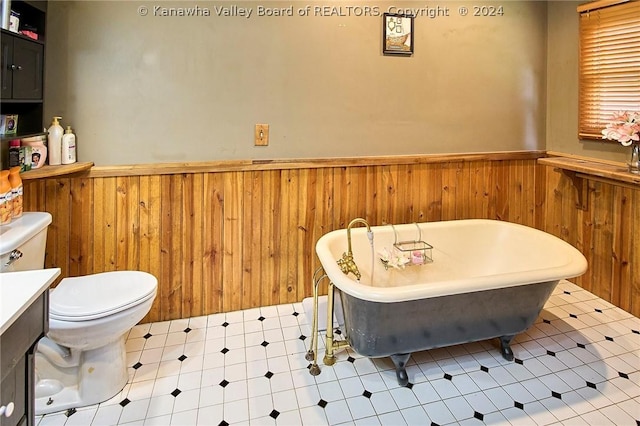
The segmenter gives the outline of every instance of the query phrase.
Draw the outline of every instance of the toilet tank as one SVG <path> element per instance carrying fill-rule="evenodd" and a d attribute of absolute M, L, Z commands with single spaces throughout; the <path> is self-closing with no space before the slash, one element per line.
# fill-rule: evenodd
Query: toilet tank
<path fill-rule="evenodd" d="M 46 212 L 25 212 L 20 218 L 14 219 L 8 224 L 0 226 L 0 272 L 7 272 L 31 270 L 44 268 L 45 253 L 47 229 L 52 220 L 52 216 Z"/>

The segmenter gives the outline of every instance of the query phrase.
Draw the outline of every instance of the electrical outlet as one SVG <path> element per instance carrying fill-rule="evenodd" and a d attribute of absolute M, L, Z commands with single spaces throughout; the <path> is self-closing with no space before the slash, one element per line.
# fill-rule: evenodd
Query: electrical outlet
<path fill-rule="evenodd" d="M 255 146 L 268 146 L 269 140 L 269 124 L 255 124 Z"/>

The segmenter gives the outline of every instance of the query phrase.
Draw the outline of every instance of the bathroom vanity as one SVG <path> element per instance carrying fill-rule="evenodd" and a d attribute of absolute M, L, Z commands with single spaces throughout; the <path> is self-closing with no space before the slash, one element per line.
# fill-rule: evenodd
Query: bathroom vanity
<path fill-rule="evenodd" d="M 0 278 L 0 420 L 0 426 L 23 426 L 35 424 L 34 396 L 35 376 L 34 351 L 38 340 L 45 335 L 48 329 L 48 289 L 60 272 L 59 268 L 41 270 L 1 273 Z"/>

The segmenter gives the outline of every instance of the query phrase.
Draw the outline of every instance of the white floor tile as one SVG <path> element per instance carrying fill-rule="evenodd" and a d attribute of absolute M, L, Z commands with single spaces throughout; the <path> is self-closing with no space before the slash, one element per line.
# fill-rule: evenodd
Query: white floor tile
<path fill-rule="evenodd" d="M 265 395 L 252 397 L 248 399 L 249 409 L 249 418 L 254 419 L 267 416 L 271 413 L 273 409 L 273 405 L 272 398 L 270 394 Z"/>
<path fill-rule="evenodd" d="M 150 403 L 150 399 L 143 399 L 141 400 L 132 401 L 125 406 L 123 408 L 119 421 L 119 423 L 127 423 L 142 420 L 144 420 Z"/>
<path fill-rule="evenodd" d="M 346 400 L 348 406 L 351 414 L 354 420 L 369 418 L 376 415 L 376 413 L 370 400 L 370 399 L 363 396 L 355 396 Z"/>
<path fill-rule="evenodd" d="M 419 405 L 420 403 L 412 390 L 406 387 L 401 387 L 390 390 L 391 395 L 394 400 L 397 407 L 401 410 Z"/>
<path fill-rule="evenodd" d="M 347 422 L 352 421 L 352 418 L 346 402 L 343 398 L 335 401 L 329 402 L 325 408 L 325 413 L 327 420 L 329 424 L 334 425 L 341 424 Z"/>
<path fill-rule="evenodd" d="M 382 391 L 371 394 L 370 401 L 378 415 L 399 410 L 394 400 L 389 391 Z"/>
<path fill-rule="evenodd" d="M 436 401 L 423 405 L 423 407 L 427 415 L 431 420 L 433 422 L 442 425 L 451 423 L 457 420 L 455 418 L 443 401 Z"/>
<path fill-rule="evenodd" d="M 400 426 L 402 425 L 406 425 L 404 418 L 400 412 L 394 411 L 392 412 L 386 413 L 378 416 L 379 419 L 382 425 L 396 425 Z"/>

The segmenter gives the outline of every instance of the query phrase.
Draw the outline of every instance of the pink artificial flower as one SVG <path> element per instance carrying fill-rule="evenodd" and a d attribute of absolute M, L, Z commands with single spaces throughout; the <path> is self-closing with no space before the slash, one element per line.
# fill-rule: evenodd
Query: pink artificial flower
<path fill-rule="evenodd" d="M 612 114 L 612 118 L 604 130 L 602 130 L 603 139 L 616 140 L 624 146 L 630 146 L 632 143 L 640 141 L 640 113 L 636 112 L 622 111 L 618 111 Z"/>

